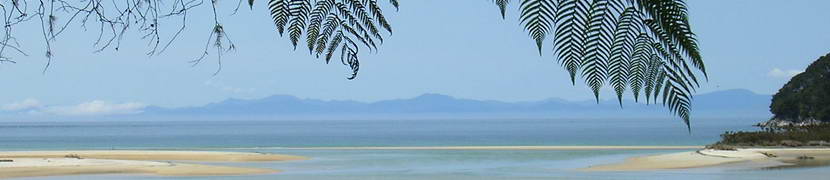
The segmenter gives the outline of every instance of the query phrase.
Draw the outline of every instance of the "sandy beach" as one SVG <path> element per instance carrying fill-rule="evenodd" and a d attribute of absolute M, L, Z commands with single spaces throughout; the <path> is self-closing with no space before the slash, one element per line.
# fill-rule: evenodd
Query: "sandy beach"
<path fill-rule="evenodd" d="M 311 150 L 672 150 L 695 149 L 703 148 L 703 146 L 412 146 L 410 147 L 319 147 L 297 148 L 272 148 L 275 149 L 288 149 Z"/>
<path fill-rule="evenodd" d="M 229 152 L 199 151 L 141 151 L 119 150 L 113 150 L 109 151 L 16 151 L 0 152 L 0 158 L 64 158 L 68 155 L 74 155 L 89 159 L 105 159 L 128 160 L 175 160 L 198 161 L 238 162 L 265 161 L 303 160 L 307 157 L 286 155 L 253 153 Z"/>
<path fill-rule="evenodd" d="M 707 149 L 695 151 L 656 155 L 630 158 L 622 162 L 618 163 L 593 166 L 581 169 L 585 171 L 632 171 L 655 170 L 696 168 L 709 167 L 734 163 L 752 163 L 754 167 L 765 168 L 777 167 L 798 166 L 820 165 L 830 161 L 830 148 L 782 148 L 778 149 L 772 148 L 747 148 L 733 151 L 723 150 L 715 150 Z"/>
<path fill-rule="evenodd" d="M 255 153 L 223 152 L 170 151 L 24 151 L 15 152 L 0 152 L 0 159 L 12 162 L 0 162 L 0 178 L 70 175 L 91 174 L 146 174 L 170 176 L 198 176 L 221 175 L 236 175 L 277 173 L 279 170 L 267 169 L 204 165 L 187 163 L 171 162 L 165 161 L 193 161 L 216 162 L 253 162 L 303 160 L 308 158 L 297 156 Z"/>

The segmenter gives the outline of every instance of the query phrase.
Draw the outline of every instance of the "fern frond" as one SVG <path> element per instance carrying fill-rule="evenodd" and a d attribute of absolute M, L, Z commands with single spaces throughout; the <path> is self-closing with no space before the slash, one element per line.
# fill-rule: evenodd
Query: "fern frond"
<path fill-rule="evenodd" d="M 351 34 L 356 38 L 362 42 L 365 46 L 372 48 L 376 48 L 376 46 L 372 43 L 366 40 L 372 38 L 363 38 L 369 34 L 360 34 L 346 22 L 341 22 L 341 24 L 342 28 Z"/>
<path fill-rule="evenodd" d="M 636 102 L 639 102 L 640 91 L 643 87 L 647 85 L 648 80 L 649 76 L 651 72 L 651 59 L 650 57 L 652 53 L 651 50 L 651 43 L 649 38 L 646 34 L 641 34 L 634 45 L 634 50 L 631 56 L 631 66 L 628 79 L 629 79 L 629 86 L 631 87 L 632 93 Z M 647 96 L 650 92 L 650 90 L 645 93 Z M 646 102 L 648 103 L 648 99 Z"/>
<path fill-rule="evenodd" d="M 498 7 L 500 11 L 501 15 L 503 19 L 506 17 L 506 9 L 510 1 L 511 0 L 494 0 L 494 2 Z"/>
<path fill-rule="evenodd" d="M 390 24 L 386 19 L 382 12 L 382 10 L 375 0 L 368 0 L 369 1 L 364 3 L 368 5 L 368 9 L 379 25 L 380 24 L 387 32 L 392 33 L 392 28 Z M 366 1 L 368 1 L 367 0 L 363 0 Z"/>
<path fill-rule="evenodd" d="M 289 28 L 288 27 L 289 33 L 289 37 L 294 49 L 296 49 L 298 42 L 302 35 L 302 33 L 305 28 L 310 10 L 311 8 L 309 2 L 305 0 L 292 0 L 289 6 L 289 10 L 291 17 Z"/>
<path fill-rule="evenodd" d="M 686 81 L 690 87 L 691 86 L 699 87 L 699 83 L 696 76 L 690 68 L 688 68 L 688 64 L 682 55 L 677 49 L 675 44 L 660 43 L 656 43 L 654 48 L 661 53 L 657 54 L 662 56 L 671 64 L 674 69 L 682 70 L 683 77 Z M 656 38 L 661 40 L 661 42 L 669 41 L 669 36 L 661 29 L 657 25 L 653 20 L 645 20 L 644 22 L 648 28 Z"/>
<path fill-rule="evenodd" d="M 659 29 L 665 31 L 669 38 L 662 40 L 664 44 L 675 44 L 690 60 L 695 67 L 703 73 L 708 79 L 708 75 L 700 53 L 695 35 L 691 30 L 690 24 L 688 20 L 688 9 L 684 1 L 680 0 L 629 0 L 650 17 L 656 21 L 659 26 Z"/>
<path fill-rule="evenodd" d="M 374 35 L 374 37 L 378 39 L 382 42 L 383 38 L 369 13 L 366 8 L 360 1 L 356 0 L 345 0 L 347 4 L 340 3 L 336 4 L 341 16 L 342 16 L 354 27 L 361 26 L 356 28 L 362 32 L 366 30 L 364 29 L 368 29 L 370 34 Z M 346 5 L 350 6 L 346 9 Z"/>
<path fill-rule="evenodd" d="M 348 66 L 352 71 L 352 75 L 346 79 L 352 80 L 356 78 L 359 71 L 359 60 L 358 56 L 359 48 L 355 42 L 350 38 L 346 36 L 344 36 L 345 42 L 343 47 L 343 51 L 341 54 L 341 63 Z"/>
<path fill-rule="evenodd" d="M 340 25 L 341 20 L 338 16 L 334 15 L 330 15 L 327 19 L 325 24 L 323 25 L 324 29 L 321 32 L 317 40 L 316 50 L 315 51 L 317 56 L 319 57 L 326 49 L 328 44 L 329 38 L 333 36 L 335 32 L 335 31 Z"/>
<path fill-rule="evenodd" d="M 289 0 L 270 0 L 269 3 L 269 8 L 274 22 L 280 35 L 282 35 L 284 31 L 286 25 L 291 15 L 289 11 Z"/>
<path fill-rule="evenodd" d="M 664 73 L 662 68 L 664 63 L 662 61 L 656 54 L 653 54 L 648 57 L 648 69 L 644 81 L 646 102 L 649 103 L 652 98 L 650 97 L 655 97 L 655 101 L 657 96 L 659 94 L 659 88 L 661 85 L 663 78 L 662 78 Z"/>
<path fill-rule="evenodd" d="M 399 4 L 398 0 L 390 0 L 390 3 L 397 9 L 395 10 L 399 10 Z"/>
<path fill-rule="evenodd" d="M 316 2 L 314 9 L 311 13 L 307 30 L 307 34 L 306 39 L 308 47 L 310 53 L 313 53 L 319 37 L 321 25 L 326 19 L 330 12 L 330 10 L 334 4 L 334 0 L 321 0 Z"/>
<path fill-rule="evenodd" d="M 685 84 L 681 78 L 679 78 L 680 74 L 674 71 L 668 66 L 664 66 L 666 77 L 665 84 L 663 92 L 663 105 L 669 108 L 671 112 L 681 118 L 687 126 L 687 127 L 691 132 L 689 117 L 690 119 L 691 97 L 691 92 L 682 86 Z"/>
<path fill-rule="evenodd" d="M 664 105 L 688 124 L 692 93 L 700 86 L 696 73 L 701 73 L 708 78 L 699 50 L 696 38 L 689 25 L 687 9 L 684 0 L 522 0 L 520 6 L 522 23 L 536 44 L 540 54 L 546 36 L 553 35 L 554 53 L 561 66 L 568 72 L 573 85 L 578 72 L 589 87 L 598 101 L 601 88 L 607 83 L 614 88 L 618 102 L 622 106 L 623 93 L 630 87 L 635 101 L 639 102 L 641 93 L 645 98 L 646 103 L 656 103 L 663 96 Z M 509 1 L 494 0 L 502 11 Z"/>
<path fill-rule="evenodd" d="M 559 10 L 556 17 L 556 25 L 554 37 L 554 50 L 560 63 L 568 72 L 570 76 L 572 84 L 575 84 L 575 79 L 577 71 L 582 67 L 582 57 L 585 51 L 586 32 L 588 24 L 588 13 L 591 7 L 594 2 L 588 3 L 582 0 L 559 0 L 558 5 Z"/>
<path fill-rule="evenodd" d="M 357 42 L 366 47 L 371 51 L 378 48 L 377 42 L 384 42 L 384 37 L 380 29 L 384 29 L 391 35 L 393 29 L 383 13 L 383 9 L 376 0 L 268 0 L 268 8 L 280 35 L 284 34 L 287 28 L 288 39 L 296 50 L 305 32 L 305 42 L 310 53 L 318 58 L 322 56 L 327 64 L 339 50 L 341 58 L 353 72 L 349 79 L 354 79 L 359 68 L 358 58 L 359 48 Z M 388 2 L 398 10 L 398 0 L 392 0 Z M 252 8 L 255 0 L 249 0 L 249 4 Z"/>
<path fill-rule="evenodd" d="M 622 106 L 622 100 L 624 92 L 629 85 L 629 77 L 637 81 L 635 95 L 635 102 L 637 101 L 637 97 L 644 72 L 644 67 L 641 63 L 632 67 L 632 56 L 636 56 L 634 48 L 635 40 L 639 28 L 637 25 L 639 21 L 635 8 L 626 8 L 620 15 L 614 30 L 614 38 L 611 51 L 611 56 L 609 60 L 609 83 L 614 89 L 620 106 Z M 631 84 L 633 90 L 635 85 Z"/>
<path fill-rule="evenodd" d="M 342 31 L 340 30 L 337 31 L 339 32 L 336 32 L 334 37 L 332 38 L 330 43 L 329 44 L 325 59 L 326 63 L 329 63 L 331 58 L 332 58 L 334 52 L 337 48 L 337 47 L 341 45 L 341 41 L 343 40 L 344 35 Z"/>
<path fill-rule="evenodd" d="M 527 0 L 522 2 L 521 7 L 521 20 L 529 34 L 535 41 L 540 55 L 544 40 L 551 30 L 556 16 L 556 3 L 552 0 Z"/>
<path fill-rule="evenodd" d="M 582 75 L 588 85 L 592 90 L 596 100 L 599 104 L 599 93 L 607 78 L 608 74 L 608 61 L 610 57 L 610 53 L 612 44 L 613 33 L 612 31 L 616 24 L 616 19 L 612 16 L 614 8 L 610 7 L 610 2 L 605 0 L 598 0 L 593 3 L 589 12 L 588 24 L 586 34 L 585 50 L 582 59 Z"/>

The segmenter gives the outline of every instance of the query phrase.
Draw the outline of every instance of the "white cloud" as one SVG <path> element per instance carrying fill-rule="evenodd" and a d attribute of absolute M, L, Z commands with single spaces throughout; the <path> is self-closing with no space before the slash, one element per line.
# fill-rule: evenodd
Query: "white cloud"
<path fill-rule="evenodd" d="M 783 70 L 778 68 L 774 68 L 766 74 L 768 74 L 768 76 L 778 78 L 790 78 L 798 74 L 803 72 L 803 70 L 794 70 L 796 69 L 788 70 Z"/>
<path fill-rule="evenodd" d="M 58 115 L 78 116 L 101 115 L 109 115 L 132 114 L 137 114 L 142 112 L 146 105 L 139 103 L 123 103 L 119 104 L 115 103 L 111 103 L 99 100 L 92 101 L 75 105 L 67 106 L 55 106 L 43 108 L 40 110 L 44 113 Z"/>
<path fill-rule="evenodd" d="M 22 101 L 16 102 L 11 103 L 0 106 L 0 109 L 7 111 L 15 111 L 28 110 L 40 108 L 43 106 L 40 102 L 36 99 L 29 98 Z"/>

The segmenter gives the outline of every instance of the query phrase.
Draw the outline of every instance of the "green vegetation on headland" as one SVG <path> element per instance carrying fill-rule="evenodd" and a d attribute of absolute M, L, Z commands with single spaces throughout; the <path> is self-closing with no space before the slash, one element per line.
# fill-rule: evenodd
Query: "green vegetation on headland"
<path fill-rule="evenodd" d="M 791 126 L 770 128 L 765 128 L 761 131 L 751 132 L 727 132 L 721 135 L 722 140 L 707 147 L 717 149 L 733 149 L 739 147 L 800 147 L 804 146 L 819 147 L 830 147 L 830 124 L 824 123 L 824 124 L 800 126 Z"/>
<path fill-rule="evenodd" d="M 820 58 L 814 62 L 802 73 L 795 76 L 774 95 L 770 107 L 771 112 L 774 114 L 773 120 L 779 121 L 801 123 L 813 121 L 830 122 L 830 53 Z"/>
<path fill-rule="evenodd" d="M 727 132 L 721 135 L 722 140 L 708 147 L 718 149 L 733 149 L 737 147 L 789 147 L 814 146 L 830 147 L 830 53 L 820 58 L 809 66 L 804 72 L 795 76 L 774 95 L 770 107 L 774 117 L 770 120 L 758 125 L 764 130 L 755 132 Z"/>

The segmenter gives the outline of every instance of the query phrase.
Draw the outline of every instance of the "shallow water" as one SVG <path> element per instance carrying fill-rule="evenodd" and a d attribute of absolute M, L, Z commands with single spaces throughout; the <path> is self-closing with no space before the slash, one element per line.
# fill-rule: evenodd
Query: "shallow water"
<path fill-rule="evenodd" d="M 32 180 L 68 179 L 73 180 L 119 179 L 134 180 L 140 179 L 177 180 L 191 179 L 272 180 L 412 180 L 433 179 L 437 180 L 556 179 L 663 179 L 682 180 L 730 179 L 824 179 L 830 176 L 830 168 L 823 166 L 764 170 L 739 166 L 677 170 L 633 172 L 584 172 L 576 170 L 591 165 L 621 161 L 628 157 L 684 151 L 680 150 L 443 150 L 325 150 L 262 148 L 257 147 L 392 146 L 539 145 L 702 145 L 716 141 L 719 133 L 728 130 L 751 129 L 750 122 L 741 119 L 711 120 L 699 120 L 690 136 L 681 123 L 668 120 L 493 120 L 363 121 L 272 121 L 168 122 L 0 123 L 0 150 L 98 149 L 171 149 L 263 152 L 309 156 L 312 160 L 287 162 L 243 163 L 213 163 L 222 165 L 243 166 L 280 169 L 283 173 L 265 175 L 201 177 L 172 177 L 137 175 L 98 175 L 22 178 Z"/>
<path fill-rule="evenodd" d="M 667 151 L 647 150 L 591 150 L 569 151 L 492 151 L 478 150 L 474 151 L 402 150 L 294 150 L 290 151 L 269 151 L 267 152 L 303 155 L 314 158 L 310 160 L 289 162 L 245 163 L 215 163 L 213 164 L 274 168 L 286 171 L 278 174 L 246 176 L 189 177 L 171 177 L 136 175 L 106 175 L 20 178 L 26 180 L 42 180 L 65 179 L 75 180 L 96 179 L 117 179 L 134 180 L 143 179 L 166 180 L 203 179 L 258 180 L 373 180 L 420 180 L 424 179 L 439 180 L 487 180 L 510 179 L 528 180 L 543 179 L 583 179 L 587 180 L 604 179 L 704 180 L 711 179 L 747 180 L 764 179 L 823 179 L 830 176 L 830 168 L 825 167 L 765 170 L 732 167 L 720 168 L 704 168 L 684 170 L 651 171 L 633 172 L 583 172 L 575 169 L 597 164 L 619 161 L 627 157 L 662 153 L 677 152 L 678 150 Z"/>

